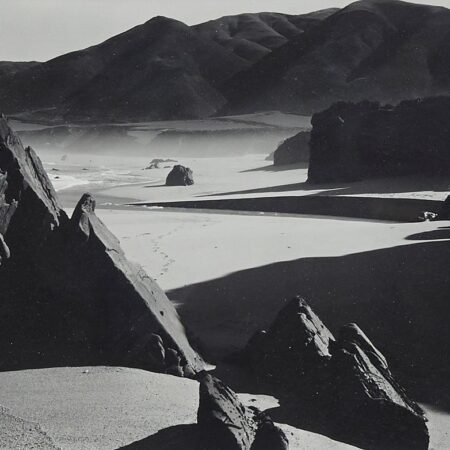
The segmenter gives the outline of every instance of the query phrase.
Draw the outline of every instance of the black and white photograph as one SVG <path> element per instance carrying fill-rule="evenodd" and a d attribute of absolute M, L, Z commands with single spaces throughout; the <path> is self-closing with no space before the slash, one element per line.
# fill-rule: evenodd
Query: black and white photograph
<path fill-rule="evenodd" d="M 0 450 L 450 450 L 450 0 L 411 1 L 377 0 L 0 0 Z"/>

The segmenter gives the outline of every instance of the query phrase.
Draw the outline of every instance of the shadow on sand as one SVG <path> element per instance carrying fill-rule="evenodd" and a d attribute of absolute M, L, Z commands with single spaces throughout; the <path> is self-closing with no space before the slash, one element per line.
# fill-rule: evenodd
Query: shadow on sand
<path fill-rule="evenodd" d="M 278 166 L 273 165 L 273 164 L 257 168 L 240 171 L 240 173 L 265 172 L 277 172 L 293 170 L 302 169 L 308 169 L 309 162 L 304 162 L 302 163 L 288 165 Z"/>
<path fill-rule="evenodd" d="M 306 181 L 295 183 L 271 186 L 259 188 L 211 194 L 211 196 L 218 196 L 246 194 L 251 194 L 298 191 L 321 191 L 311 195 L 343 195 L 384 194 L 413 193 L 423 191 L 448 192 L 449 188 L 449 184 L 448 179 L 442 179 L 419 177 L 401 177 L 393 179 L 386 178 L 352 182 L 341 182 L 321 184 L 310 183 Z M 274 167 L 273 171 L 290 170 L 304 168 L 301 166 L 282 166 L 278 168 L 274 166 L 270 166 L 261 168 L 249 170 L 245 172 L 262 171 L 270 171 L 269 167 Z"/>
<path fill-rule="evenodd" d="M 356 322 L 388 358 L 393 371 L 417 400 L 450 411 L 450 353 L 442 350 L 450 347 L 449 306 L 450 276 L 447 268 L 450 262 L 450 241 L 413 244 L 337 257 L 307 258 L 278 263 L 233 273 L 225 277 L 171 291 L 168 296 L 180 305 L 179 312 L 186 326 L 195 333 L 207 358 L 216 363 L 231 352 L 242 348 L 256 330 L 268 327 L 287 300 L 298 294 L 303 296 L 334 334 L 346 323 Z M 234 388 L 240 391 L 238 376 Z"/>
<path fill-rule="evenodd" d="M 411 235 L 406 238 L 408 240 L 445 240 L 450 239 L 450 227 L 439 227 L 439 229 Z"/>
<path fill-rule="evenodd" d="M 174 426 L 164 429 L 153 435 L 119 448 L 125 450 L 147 450 L 151 449 L 166 450 L 197 450 L 201 449 L 201 441 L 199 437 L 197 425 L 192 424 L 190 425 L 180 425 Z"/>

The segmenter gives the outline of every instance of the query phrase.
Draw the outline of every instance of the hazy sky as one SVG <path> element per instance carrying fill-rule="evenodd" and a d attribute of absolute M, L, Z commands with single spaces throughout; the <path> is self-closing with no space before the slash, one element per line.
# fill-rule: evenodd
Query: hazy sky
<path fill-rule="evenodd" d="M 351 0 L 0 0 L 0 60 L 22 61 L 31 60 L 44 61 L 64 53 L 96 44 L 112 36 L 144 22 L 157 15 L 169 16 L 190 24 L 194 24 L 225 15 L 246 12 L 273 11 L 297 14 L 334 6 L 346 6 Z M 424 2 L 415 1 L 415 3 L 426 3 L 450 7 L 450 0 L 436 0 Z"/>

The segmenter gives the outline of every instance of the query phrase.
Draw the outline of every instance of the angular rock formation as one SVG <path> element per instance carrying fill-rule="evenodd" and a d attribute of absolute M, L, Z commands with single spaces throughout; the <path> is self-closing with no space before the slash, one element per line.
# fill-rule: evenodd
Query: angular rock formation
<path fill-rule="evenodd" d="M 381 106 L 377 103 L 365 101 L 356 104 L 340 102 L 335 104 L 328 109 L 313 116 L 310 148 L 311 152 L 308 179 L 312 183 L 352 181 L 374 177 L 410 175 L 450 176 L 450 153 L 447 148 L 450 137 L 450 126 L 448 120 L 450 113 L 450 97 L 434 97 L 403 102 L 396 106 Z"/>
<path fill-rule="evenodd" d="M 185 186 L 194 185 L 193 172 L 190 168 L 181 165 L 175 165 L 172 170 L 168 175 L 166 179 L 166 186 Z"/>
<path fill-rule="evenodd" d="M 354 323 L 342 328 L 337 342 L 332 347 L 332 357 L 330 361 L 329 376 L 333 383 L 330 393 L 334 397 L 333 411 L 337 420 L 335 434 L 342 440 L 359 439 L 366 448 L 428 449 L 429 436 L 423 411 L 415 402 L 409 399 L 404 390 L 391 374 L 385 358 Z"/>
<path fill-rule="evenodd" d="M 439 212 L 438 216 L 438 220 L 450 220 L 450 195 L 449 195 L 444 202 L 440 211 Z"/>
<path fill-rule="evenodd" d="M 429 437 L 424 414 L 420 407 L 408 397 L 404 390 L 390 372 L 386 359 L 355 323 L 343 326 L 337 341 L 303 299 L 294 298 L 279 314 L 270 329 L 264 333 L 259 332 L 250 341 L 241 360 L 248 365 L 257 378 L 270 384 L 279 391 L 288 392 L 292 402 L 308 412 L 310 423 L 321 423 L 321 433 L 363 448 L 376 449 L 394 448 L 399 449 L 427 449 Z"/>
<path fill-rule="evenodd" d="M 301 132 L 292 137 L 285 140 L 277 149 L 274 154 L 274 165 L 277 166 L 295 164 L 309 161 L 310 151 L 309 146 L 310 132 Z"/>
<path fill-rule="evenodd" d="M 205 447 L 220 450 L 259 450 L 268 449 L 275 450 L 288 448 L 288 441 L 283 431 L 274 425 L 271 418 L 255 409 L 251 409 L 244 406 L 233 391 L 218 379 L 203 371 L 198 377 L 200 384 L 200 400 L 198 412 L 198 422 Z M 267 444 L 272 445 L 267 448 Z"/>
<path fill-rule="evenodd" d="M 87 365 L 91 364 L 124 365 L 158 371 L 166 371 L 170 368 L 165 356 L 160 362 L 155 352 L 155 334 L 160 337 L 161 352 L 165 354 L 170 348 L 177 354 L 180 372 L 191 374 L 203 369 L 203 362 L 190 345 L 175 309 L 159 286 L 140 268 L 127 260 L 117 240 L 95 214 L 95 200 L 88 194 L 83 195 L 69 220 L 60 206 L 55 192 L 38 158 L 31 148 L 24 149 L 20 141 L 8 126 L 3 116 L 0 121 L 0 232 L 3 236 L 2 244 L 3 254 L 9 247 L 10 257 L 0 268 L 0 283 L 2 287 L 0 351 L 0 368 L 7 369 L 56 365 Z"/>
<path fill-rule="evenodd" d="M 309 378 L 311 372 L 324 365 L 331 357 L 329 350 L 329 343 L 335 339 L 331 333 L 303 299 L 298 296 L 281 310 L 269 330 L 256 333 L 249 342 L 245 352 L 244 358 L 253 368 L 258 381 L 269 380 L 274 380 L 286 386 L 298 385 L 299 378 Z"/>
<path fill-rule="evenodd" d="M 272 420 L 264 411 L 257 416 L 259 424 L 256 432 L 255 439 L 250 450 L 289 450 L 289 442 L 284 432 L 280 428 L 276 426 Z"/>

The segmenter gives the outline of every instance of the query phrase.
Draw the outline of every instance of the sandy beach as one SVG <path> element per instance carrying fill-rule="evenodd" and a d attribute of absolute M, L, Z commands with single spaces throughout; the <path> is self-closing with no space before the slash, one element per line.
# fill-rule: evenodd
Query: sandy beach
<path fill-rule="evenodd" d="M 223 362 L 224 357 L 243 347 L 255 331 L 268 326 L 280 308 L 295 295 L 303 295 L 333 332 L 345 323 L 357 322 L 386 355 L 393 369 L 401 372 L 412 364 L 407 387 L 427 411 L 431 436 L 431 450 L 445 448 L 450 421 L 447 377 L 448 357 L 429 351 L 446 331 L 445 309 L 448 280 L 442 265 L 448 261 L 449 222 L 403 222 L 279 213 L 145 207 L 144 203 L 215 199 L 290 196 L 367 197 L 443 201 L 448 194 L 448 180 L 418 178 L 388 179 L 333 185 L 307 185 L 307 164 L 275 168 L 264 153 L 255 152 L 232 157 L 176 155 L 175 160 L 194 169 L 195 185 L 187 187 L 165 187 L 165 179 L 175 161 L 160 168 L 144 170 L 153 157 L 133 154 L 126 158 L 112 153 L 84 153 L 48 152 L 42 148 L 44 164 L 69 215 L 83 192 L 90 191 L 97 200 L 97 215 L 119 239 L 128 257 L 143 267 L 167 293 L 179 312 L 192 340 L 209 362 L 216 365 L 218 374 L 250 404 L 269 409 L 289 437 L 292 449 L 342 449 L 351 447 L 299 428 L 298 424 L 286 420 L 276 398 L 268 394 L 255 396 L 248 392 L 243 373 Z M 198 386 L 196 382 L 124 368 L 59 368 L 0 374 L 0 402 L 6 425 L 0 432 L 19 448 L 105 449 L 120 448 L 177 448 L 196 419 Z M 31 430 L 23 436 L 23 428 Z M 141 127 L 148 134 L 148 125 Z M 27 395 L 17 395 L 19 389 Z"/>

